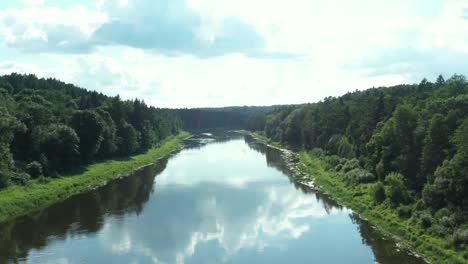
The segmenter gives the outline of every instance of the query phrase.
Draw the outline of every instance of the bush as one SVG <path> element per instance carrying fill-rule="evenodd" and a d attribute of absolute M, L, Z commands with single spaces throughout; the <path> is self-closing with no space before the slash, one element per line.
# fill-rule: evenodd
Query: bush
<path fill-rule="evenodd" d="M 373 187 L 372 191 L 373 199 L 378 203 L 382 203 L 386 198 L 385 191 L 383 183 L 379 181 Z"/>
<path fill-rule="evenodd" d="M 42 166 L 39 162 L 35 161 L 33 161 L 27 165 L 26 169 L 29 175 L 34 179 L 38 178 L 44 175 L 43 174 Z"/>
<path fill-rule="evenodd" d="M 338 165 L 340 164 L 340 157 L 336 155 L 330 155 L 332 156 L 327 156 L 326 155 L 325 160 L 329 168 L 334 168 Z"/>
<path fill-rule="evenodd" d="M 352 159 L 347 161 L 346 162 L 343 167 L 343 170 L 345 173 L 350 171 L 354 169 L 358 169 L 360 168 L 359 163 L 360 162 L 356 159 Z"/>
<path fill-rule="evenodd" d="M 466 229 L 459 228 L 461 229 L 456 230 L 452 236 L 452 245 L 457 248 L 461 249 L 466 247 L 468 244 L 468 229 L 464 228 Z"/>
<path fill-rule="evenodd" d="M 0 170 L 0 188 L 3 188 L 8 186 L 10 182 L 10 173 L 9 173 L 6 171 Z"/>
<path fill-rule="evenodd" d="M 443 192 L 433 184 L 426 184 L 424 188 L 422 193 L 423 199 L 426 205 L 427 205 L 434 210 L 438 209 L 443 207 L 446 203 Z"/>
<path fill-rule="evenodd" d="M 342 170 L 343 165 L 342 164 L 338 164 L 335 168 L 335 171 L 338 172 Z"/>
<path fill-rule="evenodd" d="M 45 184 L 49 183 L 51 180 L 52 179 L 42 176 L 38 178 L 38 183 Z"/>
<path fill-rule="evenodd" d="M 324 156 L 325 155 L 324 151 L 320 148 L 314 148 L 310 151 L 310 155 L 314 157 L 320 158 Z"/>
<path fill-rule="evenodd" d="M 443 208 L 439 210 L 434 214 L 434 217 L 438 220 L 439 220 L 444 217 L 450 216 L 452 215 L 451 211 L 447 208 Z"/>
<path fill-rule="evenodd" d="M 412 213 L 412 207 L 408 205 L 403 205 L 399 207 L 398 207 L 397 211 L 400 218 L 404 218 L 407 219 L 411 217 Z"/>
<path fill-rule="evenodd" d="M 20 185 L 26 185 L 26 184 L 30 179 L 31 178 L 29 174 L 25 173 L 12 173 L 11 177 L 11 181 L 15 184 Z"/>
<path fill-rule="evenodd" d="M 421 214 L 419 221 L 420 226 L 425 229 L 430 228 L 432 225 L 432 218 L 430 214 L 426 213 L 425 214 Z"/>
<path fill-rule="evenodd" d="M 404 179 L 402 175 L 398 173 L 391 173 L 386 176 L 385 181 L 385 182 L 387 186 L 385 191 L 386 195 L 390 200 L 392 206 L 397 206 L 402 203 L 406 203 L 409 199 L 409 197 L 407 189 L 404 183 Z"/>
<path fill-rule="evenodd" d="M 374 175 L 362 169 L 358 168 L 354 169 L 345 174 L 345 179 L 348 183 L 352 183 L 356 184 L 361 183 L 366 183 L 373 182 L 375 179 Z"/>
<path fill-rule="evenodd" d="M 417 211 L 421 211 L 426 209 L 426 206 L 423 200 L 418 200 L 415 205 L 414 209 Z"/>

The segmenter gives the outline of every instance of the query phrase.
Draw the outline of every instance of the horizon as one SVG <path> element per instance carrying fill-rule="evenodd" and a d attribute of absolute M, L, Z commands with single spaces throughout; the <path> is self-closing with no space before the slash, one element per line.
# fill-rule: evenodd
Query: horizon
<path fill-rule="evenodd" d="M 222 1 L 190 0 L 139 0 L 63 1 L 22 0 L 0 3 L 0 75 L 16 73 L 34 74 L 40 78 L 53 78 L 110 96 L 120 95 L 122 99 L 143 99 L 147 104 L 162 108 L 213 108 L 239 106 L 269 106 L 314 103 L 330 96 L 337 97 L 353 91 L 379 87 L 419 83 L 424 77 L 433 82 L 441 73 L 446 79 L 455 74 L 467 75 L 468 61 L 468 15 L 468 3 L 461 1 L 414 1 L 410 3 L 400 0 L 384 6 L 374 1 L 367 0 L 354 3 L 343 1 L 324 2 L 299 0 L 271 2 L 263 0 L 254 2 L 226 0 Z"/>

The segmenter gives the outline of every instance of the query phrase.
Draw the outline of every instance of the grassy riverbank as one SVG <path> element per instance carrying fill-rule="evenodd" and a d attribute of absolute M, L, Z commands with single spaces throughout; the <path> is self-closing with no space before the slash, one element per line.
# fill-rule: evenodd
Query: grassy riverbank
<path fill-rule="evenodd" d="M 312 153 L 303 151 L 300 154 L 300 168 L 305 172 L 312 177 L 317 187 L 323 191 L 328 193 L 337 201 L 341 204 L 351 208 L 362 217 L 368 220 L 386 234 L 393 236 L 400 242 L 416 252 L 425 256 L 428 261 L 435 263 L 466 263 L 463 254 L 467 254 L 466 252 L 456 251 L 450 248 L 446 240 L 430 234 L 427 229 L 423 228 L 411 218 L 402 217 L 397 208 L 391 208 L 386 203 L 376 204 L 372 196 L 372 191 L 375 183 L 371 183 L 351 185 L 347 182 L 334 170 L 329 168 L 328 163 L 322 158 L 316 156 Z M 254 137 L 260 142 L 277 147 L 284 147 L 277 143 L 273 142 L 260 133 L 253 133 L 246 131 L 241 131 L 241 133 L 248 134 Z M 418 210 L 416 205 L 409 205 L 414 212 Z"/>
<path fill-rule="evenodd" d="M 178 148 L 181 144 L 183 139 L 189 136 L 189 132 L 183 132 L 178 135 L 167 139 L 158 147 L 148 150 L 146 153 L 133 156 L 123 160 L 109 160 L 90 165 L 85 167 L 82 173 L 54 179 L 39 179 L 30 181 L 26 186 L 12 186 L 0 191 L 0 222 L 18 216 L 23 215 L 38 209 L 45 208 L 55 203 L 63 200 L 73 195 L 90 190 L 104 184 L 108 181 L 120 177 L 129 173 L 136 168 L 153 163 L 154 161 L 167 155 Z"/>

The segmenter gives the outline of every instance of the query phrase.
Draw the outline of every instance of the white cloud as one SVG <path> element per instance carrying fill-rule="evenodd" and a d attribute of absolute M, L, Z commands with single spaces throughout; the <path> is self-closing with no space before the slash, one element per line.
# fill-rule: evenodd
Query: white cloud
<path fill-rule="evenodd" d="M 43 52 L 66 53 L 84 53 L 89 52 L 93 49 L 93 45 L 89 41 L 89 37 L 96 27 L 103 23 L 107 19 L 106 15 L 100 12 L 91 10 L 81 6 L 75 6 L 65 9 L 54 7 L 29 7 L 21 9 L 11 8 L 0 11 L 0 32 L 4 37 L 6 46 L 12 48 L 18 48 L 26 52 Z"/>
<path fill-rule="evenodd" d="M 395 1 L 389 6 L 378 1 L 362 0 L 355 2 L 333 0 L 324 2 L 307 0 L 269 1 L 226 0 L 222 1 L 188 0 L 150 2 L 142 0 L 134 1 L 106 1 L 98 2 L 96 9 L 75 5 L 60 7 L 47 6 L 46 2 L 40 6 L 0 10 L 0 31 L 5 45 L 0 48 L 0 58 L 10 50 L 19 48 L 23 55 L 20 62 L 23 66 L 41 65 L 32 70 L 47 76 L 51 76 L 114 95 L 118 93 L 125 98 L 139 97 L 156 106 L 175 107 L 300 103 L 317 101 L 329 95 L 339 95 L 351 90 L 410 82 L 419 82 L 423 77 L 434 78 L 440 73 L 447 75 L 455 73 L 466 74 L 468 55 L 468 34 L 467 3 L 462 1 L 434 1 L 429 4 L 424 1 Z M 114 30 L 112 35 L 102 35 L 106 28 Z M 100 47 L 94 40 L 104 41 Z M 295 57 L 290 54 L 305 54 L 301 57 Z M 115 27 L 118 23 L 128 28 Z M 158 33 L 159 38 L 154 38 L 152 33 Z M 48 53 L 38 57 L 37 52 Z M 283 60 L 271 60 L 272 56 Z M 6 61 L 14 61 L 10 56 Z"/>

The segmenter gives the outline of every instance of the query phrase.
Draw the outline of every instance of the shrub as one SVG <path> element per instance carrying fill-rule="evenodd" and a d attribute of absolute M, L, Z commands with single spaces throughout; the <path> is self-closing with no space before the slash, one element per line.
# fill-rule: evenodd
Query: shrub
<path fill-rule="evenodd" d="M 386 195 L 390 200 L 392 206 L 397 206 L 402 203 L 406 203 L 409 199 L 408 200 L 409 197 L 407 189 L 404 183 L 404 179 L 402 175 L 398 173 L 391 173 L 386 176 L 385 181 L 385 182 L 387 186 L 385 191 Z"/>
<path fill-rule="evenodd" d="M 325 155 L 324 151 L 320 148 L 314 148 L 310 151 L 310 155 L 314 157 L 320 158 L 324 156 Z"/>
<path fill-rule="evenodd" d="M 463 248 L 467 246 L 468 244 L 468 229 L 464 228 L 466 229 L 459 228 L 461 229 L 456 230 L 453 235 L 452 238 L 452 245 L 457 248 Z"/>
<path fill-rule="evenodd" d="M 51 180 L 51 179 L 47 177 L 42 176 L 38 178 L 38 183 L 45 184 L 49 183 Z"/>
<path fill-rule="evenodd" d="M 359 163 L 360 162 L 356 159 L 352 159 L 347 161 L 346 162 L 343 167 L 343 170 L 345 173 L 351 171 L 351 170 L 360 168 Z"/>
<path fill-rule="evenodd" d="M 403 205 L 399 207 L 398 207 L 397 211 L 400 218 L 404 218 L 407 219 L 411 217 L 412 213 L 412 207 L 408 205 Z"/>
<path fill-rule="evenodd" d="M 33 161 L 27 165 L 26 169 L 29 175 L 34 179 L 38 178 L 44 175 L 43 174 L 42 166 L 39 162 L 35 161 Z"/>
<path fill-rule="evenodd" d="M 434 214 L 434 217 L 439 220 L 440 219 L 444 217 L 451 216 L 452 213 L 451 212 L 448 208 L 443 208 L 439 210 Z"/>
<path fill-rule="evenodd" d="M 375 180 L 375 176 L 371 173 L 359 168 L 355 168 L 357 169 L 354 169 L 345 174 L 345 180 L 349 183 L 357 184 L 360 183 L 367 183 L 372 182 Z"/>
<path fill-rule="evenodd" d="M 12 173 L 11 177 L 11 181 L 15 184 L 20 185 L 25 185 L 30 179 L 31 178 L 29 174 L 25 173 Z"/>
<path fill-rule="evenodd" d="M 373 199 L 378 203 L 382 203 L 386 198 L 385 191 L 383 183 L 379 181 L 373 187 L 372 191 Z"/>
<path fill-rule="evenodd" d="M 10 181 L 10 173 L 9 173 L 6 171 L 4 171 L 0 169 L 0 188 L 3 188 L 9 185 Z"/>
<path fill-rule="evenodd" d="M 421 211 L 427 208 L 426 207 L 426 206 L 423 200 L 418 200 L 415 205 L 414 209 L 417 211 Z"/>
<path fill-rule="evenodd" d="M 337 172 L 342 170 L 343 165 L 342 164 L 338 164 L 335 168 L 335 172 L 336 170 Z"/>
<path fill-rule="evenodd" d="M 425 229 L 426 229 L 432 226 L 432 218 L 430 214 L 426 213 L 425 214 L 421 214 L 419 221 L 420 226 Z"/>
<path fill-rule="evenodd" d="M 330 156 L 326 156 L 325 159 L 326 162 L 329 167 L 330 168 L 334 168 L 338 165 L 340 164 L 340 157 L 336 155 L 332 155 Z"/>

